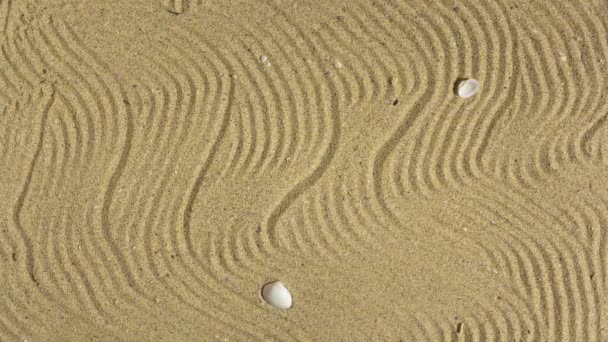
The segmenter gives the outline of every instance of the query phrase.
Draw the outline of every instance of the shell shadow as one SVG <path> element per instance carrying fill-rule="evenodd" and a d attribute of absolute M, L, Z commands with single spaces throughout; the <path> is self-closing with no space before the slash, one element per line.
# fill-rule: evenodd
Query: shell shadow
<path fill-rule="evenodd" d="M 454 95 L 458 95 L 458 89 L 461 82 L 464 81 L 468 80 L 468 78 L 462 77 L 458 78 L 457 78 L 453 85 L 452 91 Z"/>

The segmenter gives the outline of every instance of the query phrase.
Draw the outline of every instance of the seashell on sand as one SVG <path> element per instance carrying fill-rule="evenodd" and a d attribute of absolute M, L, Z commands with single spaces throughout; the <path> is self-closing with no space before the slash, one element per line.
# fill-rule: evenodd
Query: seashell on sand
<path fill-rule="evenodd" d="M 268 56 L 264 55 L 261 55 L 259 59 L 260 63 L 265 66 L 268 67 L 272 66 L 271 65 L 271 62 Z"/>
<path fill-rule="evenodd" d="M 478 80 L 474 79 L 466 79 L 458 82 L 456 92 L 458 96 L 462 98 L 466 98 L 474 96 L 479 90 L 480 88 L 480 84 Z"/>
<path fill-rule="evenodd" d="M 266 302 L 275 307 L 282 309 L 289 309 L 292 304 L 292 297 L 289 291 L 282 282 L 278 281 L 274 281 L 266 284 L 262 287 L 262 296 Z"/>

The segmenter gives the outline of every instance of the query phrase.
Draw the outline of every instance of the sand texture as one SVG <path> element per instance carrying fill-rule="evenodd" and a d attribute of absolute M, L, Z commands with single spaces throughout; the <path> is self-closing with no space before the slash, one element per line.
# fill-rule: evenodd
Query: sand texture
<path fill-rule="evenodd" d="M 434 0 L 128 0 L 0 0 L 0 341 L 608 341 L 608 2 L 604 0 Z M 262 299 L 261 286 L 276 279 L 284 283 L 294 298 L 290 310 L 273 308 Z M 463 100 L 454 94 L 457 80 L 476 78 L 482 84 L 478 95 Z"/>

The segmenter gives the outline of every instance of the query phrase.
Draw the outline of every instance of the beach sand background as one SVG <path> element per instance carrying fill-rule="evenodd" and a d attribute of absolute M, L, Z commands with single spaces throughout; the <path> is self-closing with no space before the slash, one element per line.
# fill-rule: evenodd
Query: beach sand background
<path fill-rule="evenodd" d="M 537 1 L 364 1 L 222 0 L 36 1 L 0 0 L 0 340 L 14 341 L 607 341 L 608 219 L 608 4 L 601 0 Z M 294 304 L 290 310 L 275 309 L 262 300 L 261 286 L 271 280 L 282 280 L 292 293 Z M 456 80 L 475 77 L 483 85 L 476 96 L 465 100 L 453 95 Z"/>

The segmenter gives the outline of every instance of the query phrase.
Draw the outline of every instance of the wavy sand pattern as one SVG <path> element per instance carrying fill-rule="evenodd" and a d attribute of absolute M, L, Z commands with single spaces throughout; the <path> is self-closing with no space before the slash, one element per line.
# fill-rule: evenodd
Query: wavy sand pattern
<path fill-rule="evenodd" d="M 172 0 L 115 2 L 0 0 L 0 229 L 0 341 L 168 340 L 289 341 L 599 341 L 608 339 L 608 96 L 608 4 L 602 0 L 534 1 L 324 1 L 265 0 L 255 1 Z M 260 287 L 274 278 L 285 282 L 294 296 L 294 307 L 287 311 L 274 309 L 262 301 Z M 483 84 L 479 95 L 463 101 L 453 94 L 455 80 L 474 76 Z"/>

